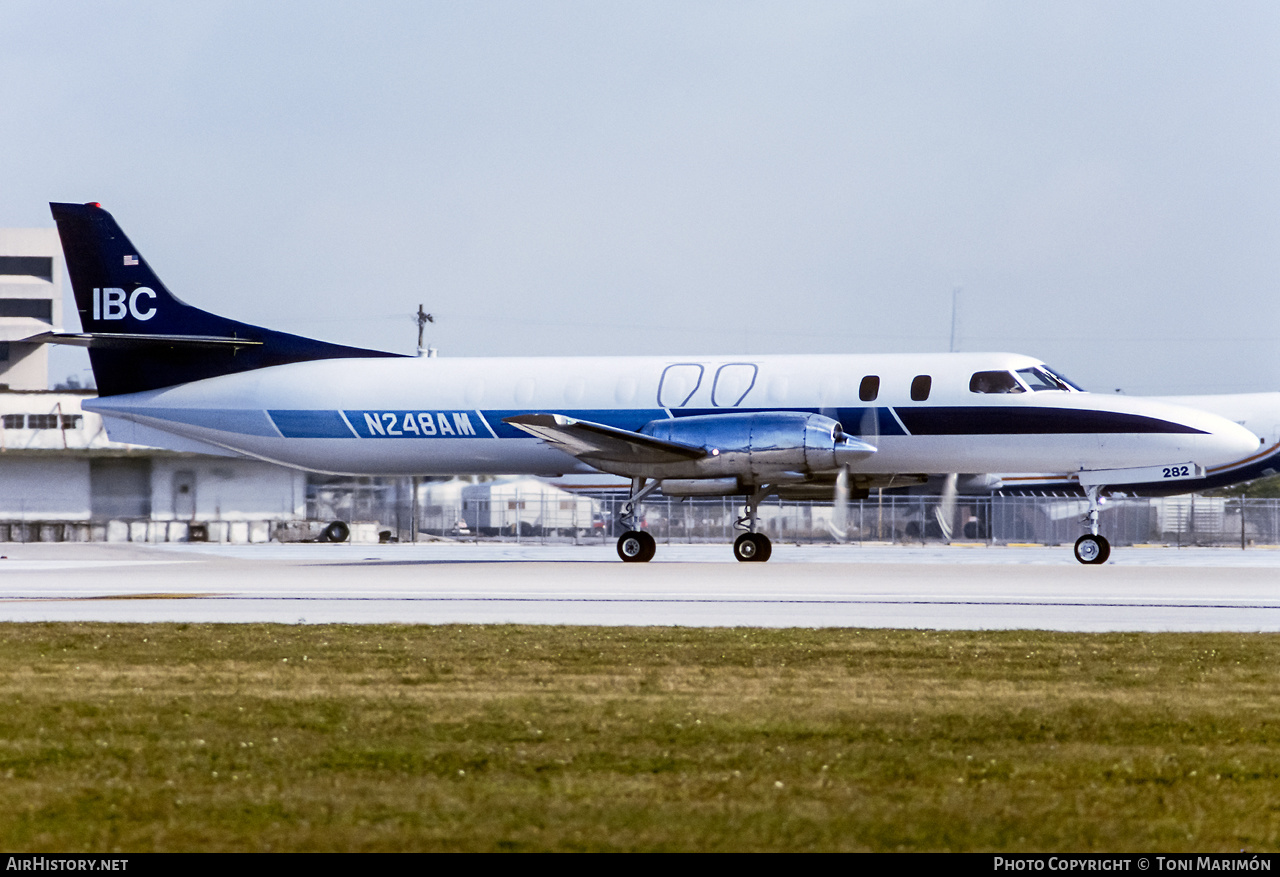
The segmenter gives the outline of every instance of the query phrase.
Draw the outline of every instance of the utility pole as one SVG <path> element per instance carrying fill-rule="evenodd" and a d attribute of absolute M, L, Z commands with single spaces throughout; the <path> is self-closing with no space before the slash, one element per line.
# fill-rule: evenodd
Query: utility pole
<path fill-rule="evenodd" d="M 418 329 L 417 350 L 417 356 L 435 357 L 437 348 L 431 347 L 424 349 L 424 331 L 426 323 L 434 323 L 433 315 L 425 312 L 423 305 L 420 302 L 416 317 Z M 419 476 L 412 476 L 411 481 L 412 498 L 411 503 L 411 543 L 417 543 L 419 527 L 419 508 L 418 499 L 420 480 Z"/>
<path fill-rule="evenodd" d="M 424 328 L 427 323 L 434 323 L 434 318 L 432 314 L 426 313 L 422 304 L 420 302 L 416 317 L 418 329 L 417 356 L 435 357 L 436 353 L 436 348 L 432 347 L 424 348 Z"/>

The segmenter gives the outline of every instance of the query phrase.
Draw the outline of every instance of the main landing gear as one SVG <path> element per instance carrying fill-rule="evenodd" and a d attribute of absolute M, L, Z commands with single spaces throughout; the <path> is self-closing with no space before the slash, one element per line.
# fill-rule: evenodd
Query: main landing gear
<path fill-rule="evenodd" d="M 620 522 L 628 528 L 619 538 L 617 544 L 618 555 L 624 562 L 643 563 L 651 561 L 656 554 L 656 542 L 650 533 L 638 529 L 639 523 L 638 508 L 643 499 L 655 491 L 661 483 L 655 480 L 647 483 L 645 478 L 632 478 L 631 497 L 624 507 Z"/>
<path fill-rule="evenodd" d="M 1108 541 L 1098 533 L 1099 499 L 1100 485 L 1090 485 L 1085 487 L 1086 495 L 1089 501 L 1089 510 L 1084 521 L 1090 527 L 1090 533 L 1082 536 L 1076 541 L 1074 548 L 1075 557 L 1081 564 L 1104 564 L 1109 557 L 1111 549 Z"/>
<path fill-rule="evenodd" d="M 770 486 L 765 485 L 748 498 L 743 516 L 734 523 L 736 527 L 744 528 L 748 531 L 738 536 L 734 544 L 734 557 L 741 562 L 765 562 L 769 560 L 772 549 L 771 542 L 765 534 L 756 532 L 758 504 L 774 492 Z"/>
<path fill-rule="evenodd" d="M 622 561 L 630 563 L 643 563 L 652 560 L 656 552 L 656 542 L 649 533 L 639 529 L 638 509 L 643 499 L 655 491 L 661 482 L 634 477 L 629 499 L 619 520 L 627 529 L 618 539 L 617 552 Z M 733 547 L 734 557 L 741 562 L 765 562 L 770 558 L 772 549 L 771 541 L 766 535 L 756 532 L 758 503 L 773 493 L 772 488 L 765 486 L 748 498 L 744 515 L 735 522 L 735 526 L 748 530 L 737 537 Z"/>

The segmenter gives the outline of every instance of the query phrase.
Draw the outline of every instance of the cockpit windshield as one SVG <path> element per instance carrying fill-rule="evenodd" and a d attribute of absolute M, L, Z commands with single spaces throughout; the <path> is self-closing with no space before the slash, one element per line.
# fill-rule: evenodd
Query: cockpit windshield
<path fill-rule="evenodd" d="M 1084 392 L 1081 388 L 1059 374 L 1052 371 L 1046 366 L 1038 366 L 1019 370 L 1018 374 L 1027 385 L 1034 391 L 1071 391 Z"/>

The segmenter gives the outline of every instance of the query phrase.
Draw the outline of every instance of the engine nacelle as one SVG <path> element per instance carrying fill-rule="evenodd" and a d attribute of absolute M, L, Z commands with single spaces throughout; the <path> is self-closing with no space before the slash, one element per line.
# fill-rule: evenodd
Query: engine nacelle
<path fill-rule="evenodd" d="M 651 421 L 639 431 L 658 439 L 709 450 L 709 456 L 668 473 L 666 477 L 709 478 L 736 476 L 745 484 L 759 484 L 777 480 L 794 480 L 814 473 L 833 472 L 875 453 L 874 447 L 846 434 L 838 422 L 822 415 L 797 412 L 765 412 L 702 415 Z"/>

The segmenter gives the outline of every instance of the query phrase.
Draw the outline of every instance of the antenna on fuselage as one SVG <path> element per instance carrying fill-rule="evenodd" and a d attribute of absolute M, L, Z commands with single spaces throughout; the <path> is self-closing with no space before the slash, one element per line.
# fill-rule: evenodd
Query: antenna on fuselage
<path fill-rule="evenodd" d="M 422 304 L 420 302 L 416 317 L 418 327 L 417 356 L 436 357 L 437 351 L 435 347 L 428 347 L 424 348 L 424 328 L 427 323 L 434 323 L 434 318 L 432 314 L 426 313 Z"/>

